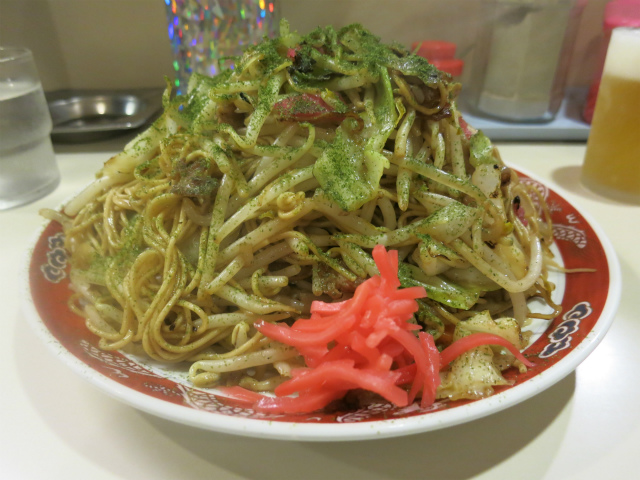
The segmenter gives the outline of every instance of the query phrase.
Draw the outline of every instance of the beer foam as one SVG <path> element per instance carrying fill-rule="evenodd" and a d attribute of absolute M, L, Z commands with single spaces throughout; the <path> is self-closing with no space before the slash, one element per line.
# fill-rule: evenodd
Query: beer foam
<path fill-rule="evenodd" d="M 640 29 L 622 28 L 614 30 L 608 49 L 604 70 L 606 74 L 629 79 L 640 80 Z"/>

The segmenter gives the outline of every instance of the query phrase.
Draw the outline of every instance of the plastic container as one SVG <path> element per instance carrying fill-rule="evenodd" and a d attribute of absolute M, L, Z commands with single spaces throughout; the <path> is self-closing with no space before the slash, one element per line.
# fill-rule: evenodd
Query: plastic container
<path fill-rule="evenodd" d="M 564 97 L 564 87 L 579 22 L 586 0 L 482 0 L 482 11 L 484 18 L 478 36 L 471 66 L 469 92 L 466 106 L 475 114 L 513 122 L 548 122 L 555 118 Z"/>
<path fill-rule="evenodd" d="M 598 65 L 593 79 L 591 83 L 583 111 L 583 118 L 588 123 L 592 122 L 595 106 L 600 84 L 607 51 L 613 29 L 619 27 L 640 28 L 640 0 L 614 0 L 606 5 L 604 14 L 603 27 L 603 39 L 599 53 L 598 60 Z"/>

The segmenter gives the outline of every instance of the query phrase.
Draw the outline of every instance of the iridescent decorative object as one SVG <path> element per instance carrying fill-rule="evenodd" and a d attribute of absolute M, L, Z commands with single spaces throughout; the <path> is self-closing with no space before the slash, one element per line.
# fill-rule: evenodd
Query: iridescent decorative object
<path fill-rule="evenodd" d="M 276 0 L 164 0 L 166 5 L 169 37 L 173 53 L 174 80 L 177 93 L 184 93 L 190 76 L 193 72 L 209 75 L 216 75 L 220 70 L 221 66 L 233 68 L 233 57 L 241 55 L 247 45 L 259 43 L 265 36 L 272 37 L 278 30 L 279 12 Z"/>

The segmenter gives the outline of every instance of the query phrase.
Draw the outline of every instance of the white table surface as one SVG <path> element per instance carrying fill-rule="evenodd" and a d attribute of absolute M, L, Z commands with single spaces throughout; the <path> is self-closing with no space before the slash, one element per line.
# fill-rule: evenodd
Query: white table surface
<path fill-rule="evenodd" d="M 0 357 L 3 374 L 0 386 L 0 478 L 9 480 L 36 479 L 277 479 L 492 479 L 589 479 L 632 478 L 640 465 L 640 347 L 640 249 L 638 243 L 640 207 L 619 204 L 589 193 L 579 182 L 580 168 L 585 149 L 584 144 L 500 144 L 505 162 L 531 170 L 551 187 L 563 189 L 567 199 L 591 215 L 609 236 L 619 256 L 624 284 L 621 305 L 611 330 L 594 352 L 569 376 L 541 394 L 505 411 L 456 427 L 408 437 L 358 442 L 310 443 L 263 440 L 214 433 L 176 424 L 138 411 L 116 401 L 91 386 L 65 366 L 34 335 L 21 310 L 22 299 L 18 276 L 25 262 L 25 251 L 42 221 L 37 213 L 40 208 L 57 206 L 87 183 L 102 163 L 123 146 L 126 137 L 105 142 L 56 148 L 63 181 L 56 191 L 35 203 L 0 213 L 0 300 L 3 307 Z"/>

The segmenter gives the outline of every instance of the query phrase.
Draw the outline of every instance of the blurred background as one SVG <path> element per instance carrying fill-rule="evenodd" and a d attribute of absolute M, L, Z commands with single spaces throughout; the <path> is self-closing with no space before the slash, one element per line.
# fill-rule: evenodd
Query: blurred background
<path fill-rule="evenodd" d="M 26 46 L 34 52 L 45 91 L 63 89 L 102 88 L 106 89 L 164 87 L 164 75 L 173 75 L 173 59 L 167 28 L 167 16 L 165 0 L 0 0 L 0 44 Z M 455 42 L 458 47 L 458 55 L 468 63 L 481 21 L 478 0 L 279 0 L 280 15 L 288 19 L 293 28 L 304 34 L 319 25 L 333 24 L 338 27 L 358 21 L 388 42 L 394 40 L 409 46 L 416 41 L 433 38 Z M 582 14 L 567 77 L 567 86 L 588 86 L 596 67 L 595 52 L 602 36 L 602 17 L 607 0 L 588 0 Z"/>
<path fill-rule="evenodd" d="M 458 104 L 469 122 L 496 140 L 587 140 L 597 88 L 588 89 L 601 70 L 608 36 L 603 32 L 603 20 L 612 16 L 606 4 L 638 2 L 631 8 L 640 23 L 640 0 L 197 0 L 0 0 L 0 44 L 27 46 L 33 51 L 48 100 L 59 102 L 90 90 L 99 94 L 144 88 L 155 109 L 159 108 L 159 94 L 169 76 L 180 94 L 191 72 L 215 73 L 210 60 L 238 43 L 253 42 L 267 32 L 278 32 L 277 17 L 288 19 L 292 30 L 305 34 L 317 27 L 331 24 L 338 28 L 357 21 L 387 42 L 397 41 L 412 49 L 425 39 L 454 44 L 443 62 L 453 70 L 440 66 L 427 52 L 419 53 L 463 83 L 462 92 Z M 106 130 L 117 113 L 97 117 L 96 110 L 85 97 L 88 112 L 58 114 L 51 106 L 54 119 L 54 141 L 63 139 L 58 133 L 77 127 Z M 124 121 L 136 127 L 129 112 Z M 236 32 L 232 25 L 243 24 Z M 627 21 L 627 12 L 620 17 Z"/>

